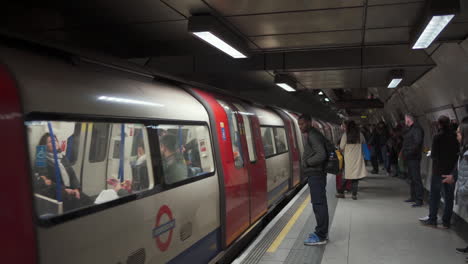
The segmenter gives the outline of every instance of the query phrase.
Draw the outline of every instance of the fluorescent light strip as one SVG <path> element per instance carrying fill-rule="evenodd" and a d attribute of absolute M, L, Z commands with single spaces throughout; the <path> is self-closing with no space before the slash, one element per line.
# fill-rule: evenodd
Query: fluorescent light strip
<path fill-rule="evenodd" d="M 240 58 L 247 58 L 247 56 L 243 54 L 222 40 L 210 32 L 206 31 L 202 31 L 204 32 L 193 32 L 194 35 L 207 42 L 211 45 L 215 47 L 224 52 L 232 57 L 237 59 Z"/>
<path fill-rule="evenodd" d="M 402 78 L 393 78 L 395 79 L 391 79 L 393 80 L 389 83 L 388 88 L 396 88 L 402 80 Z"/>
<path fill-rule="evenodd" d="M 331 100 L 328 98 L 323 99 L 327 102 L 329 102 Z"/>
<path fill-rule="evenodd" d="M 131 104 L 146 105 L 151 106 L 164 107 L 164 105 L 162 104 L 155 103 L 137 100 L 124 98 L 115 97 L 101 96 L 97 98 L 99 99 L 97 100 L 112 102 L 122 103 Z"/>
<path fill-rule="evenodd" d="M 323 95 L 324 94 L 321 90 L 318 94 L 319 95 Z"/>
<path fill-rule="evenodd" d="M 451 15 L 433 16 L 428 24 L 417 40 L 412 49 L 423 49 L 429 47 L 430 45 L 440 33 L 447 25 L 453 18 L 455 15 L 453 14 Z"/>
<path fill-rule="evenodd" d="M 278 86 L 289 92 L 293 92 L 296 91 L 296 90 L 287 84 L 285 83 L 276 83 Z"/>

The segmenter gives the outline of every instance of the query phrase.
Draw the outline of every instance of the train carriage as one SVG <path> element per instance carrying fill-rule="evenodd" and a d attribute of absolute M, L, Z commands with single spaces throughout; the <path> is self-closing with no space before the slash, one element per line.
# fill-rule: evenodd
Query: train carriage
<path fill-rule="evenodd" d="M 11 244 L 6 259 L 15 259 L 27 263 L 198 263 L 217 262 L 231 249 L 248 230 L 259 222 L 304 181 L 300 173 L 300 158 L 303 152 L 302 138 L 296 115 L 285 110 L 266 107 L 213 91 L 207 91 L 173 80 L 155 80 L 131 71 L 126 71 L 101 63 L 95 65 L 75 63 L 66 53 L 58 53 L 54 56 L 35 51 L 14 49 L 0 46 L 0 83 L 3 93 L 0 111 L 3 138 L 9 139 L 5 146 L 15 151 L 1 154 L 2 160 L 6 163 L 4 171 L 9 177 L 10 187 L 1 203 L 14 217 L 0 219 L 2 225 L 11 227 L 5 237 L 22 241 L 21 245 Z M 8 203 L 12 199 L 18 203 Z"/>

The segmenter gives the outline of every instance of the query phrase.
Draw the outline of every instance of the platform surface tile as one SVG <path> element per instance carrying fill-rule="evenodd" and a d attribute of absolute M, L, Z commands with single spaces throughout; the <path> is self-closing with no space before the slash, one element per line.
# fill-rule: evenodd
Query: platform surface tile
<path fill-rule="evenodd" d="M 454 231 L 427 227 L 420 224 L 418 218 L 428 215 L 428 207 L 414 208 L 403 201 L 409 197 L 409 185 L 403 180 L 382 175 L 366 177 L 360 184 L 359 200 L 355 201 L 349 198 L 339 200 L 336 210 L 335 217 L 330 230 L 330 242 L 326 247 L 322 262 L 322 264 L 361 264 L 365 263 L 380 264 L 405 264 L 409 263 L 440 264 L 448 264 L 465 263 L 465 257 L 455 253 L 455 247 L 463 247 L 467 245 Z"/>
<path fill-rule="evenodd" d="M 284 214 L 280 213 L 273 221 L 271 228 L 267 227 L 244 253 L 232 264 L 264 264 L 269 263 L 273 264 L 288 263 L 320 263 L 325 247 L 321 246 L 316 247 L 304 246 L 303 242 L 314 229 L 316 224 L 310 201 L 310 194 L 307 186 L 302 191 L 298 193 L 296 200 L 290 203 L 290 208 L 285 210 Z M 335 197 L 335 175 L 327 175 L 327 195 L 330 217 L 330 225 L 335 211 L 337 200 Z M 288 228 L 288 232 L 284 233 L 284 228 Z"/>
<path fill-rule="evenodd" d="M 298 194 L 296 201 L 292 202 L 290 208 L 273 223 L 272 228 L 263 233 L 259 236 L 260 240 L 253 243 L 239 259 L 232 263 L 237 264 L 297 264 L 320 264 L 404 264 L 409 263 L 440 264 L 465 263 L 465 257 L 455 253 L 455 248 L 467 245 L 453 230 L 436 229 L 422 226 L 417 219 L 428 214 L 427 206 L 420 208 L 412 208 L 409 204 L 402 202 L 408 197 L 409 185 L 402 180 L 382 175 L 372 175 L 359 182 L 358 200 L 352 200 L 348 193 L 345 199 L 335 199 L 335 178 L 329 174 L 327 188 L 331 224 L 330 233 L 330 242 L 325 246 L 304 246 L 303 241 L 315 226 L 315 220 L 310 202 L 308 200 L 309 192 L 307 188 L 303 192 Z M 285 227 L 289 232 L 280 235 Z M 300 209 L 307 201 L 307 206 Z"/>

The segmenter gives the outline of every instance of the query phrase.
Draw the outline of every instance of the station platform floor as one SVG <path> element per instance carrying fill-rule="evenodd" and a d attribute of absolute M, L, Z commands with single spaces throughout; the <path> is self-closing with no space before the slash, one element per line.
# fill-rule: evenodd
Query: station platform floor
<path fill-rule="evenodd" d="M 455 253 L 455 247 L 464 247 L 468 244 L 452 230 L 438 229 L 422 226 L 417 219 L 428 214 L 428 207 L 412 208 L 410 204 L 402 202 L 409 196 L 409 185 L 401 179 L 380 175 L 373 175 L 359 181 L 359 189 L 358 200 L 352 200 L 350 194 L 344 199 L 336 199 L 335 175 L 328 175 L 327 192 L 330 220 L 329 244 L 322 246 L 304 246 L 303 241 L 315 228 L 315 219 L 310 202 L 309 190 L 307 184 L 268 225 L 240 256 L 232 263 L 237 264 L 290 264 L 294 263 L 333 264 L 357 264 L 370 263 L 374 264 L 421 263 L 429 264 L 452 263 L 465 263 L 466 257 Z"/>

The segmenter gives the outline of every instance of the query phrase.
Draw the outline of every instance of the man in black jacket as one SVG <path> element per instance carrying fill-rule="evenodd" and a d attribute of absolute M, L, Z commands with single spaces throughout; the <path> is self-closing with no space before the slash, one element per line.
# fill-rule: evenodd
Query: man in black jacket
<path fill-rule="evenodd" d="M 443 186 L 444 192 L 444 201 L 445 205 L 443 217 L 443 228 L 449 228 L 450 226 L 451 218 L 453 210 L 454 194 L 454 184 L 442 183 L 442 175 L 449 175 L 456 165 L 457 159 L 457 154 L 459 150 L 459 145 L 455 133 L 451 127 L 450 120 L 447 116 L 439 116 L 438 123 L 440 129 L 438 134 L 434 136 L 432 144 L 431 155 L 433 162 L 433 172 L 431 181 L 429 215 L 429 219 L 421 221 L 426 226 L 437 227 L 437 216 L 440 199 L 440 193 Z"/>
<path fill-rule="evenodd" d="M 402 151 L 403 157 L 407 163 L 408 171 L 408 176 L 411 182 L 410 189 L 410 198 L 404 202 L 414 203 L 411 207 L 419 207 L 423 205 L 423 186 L 420 171 L 420 165 L 422 154 L 424 136 L 424 132 L 420 125 L 415 121 L 415 117 L 410 114 L 405 114 L 405 123 L 407 127 L 404 137 L 402 147 Z"/>
<path fill-rule="evenodd" d="M 325 169 L 326 162 L 328 157 L 325 145 L 326 144 L 324 136 L 314 128 L 311 126 L 311 117 L 302 115 L 299 119 L 299 125 L 302 133 L 307 134 L 305 135 L 304 150 L 304 154 L 302 159 L 302 163 L 304 175 L 308 178 L 308 182 L 310 190 L 312 206 L 316 219 L 317 225 L 314 232 L 310 234 L 308 238 L 304 242 L 305 245 L 319 245 L 326 244 L 328 239 L 329 215 L 326 194 L 326 185 L 327 181 Z"/>

